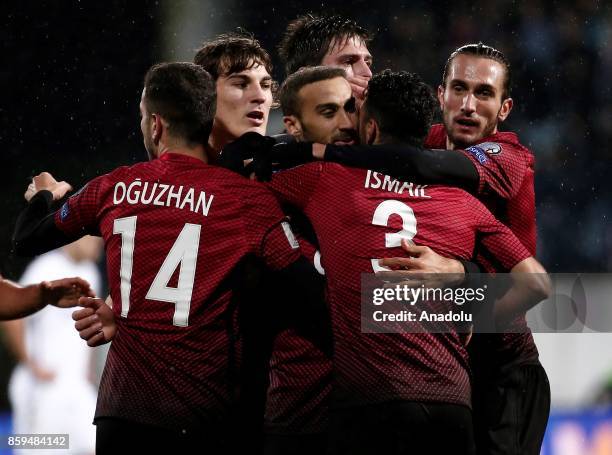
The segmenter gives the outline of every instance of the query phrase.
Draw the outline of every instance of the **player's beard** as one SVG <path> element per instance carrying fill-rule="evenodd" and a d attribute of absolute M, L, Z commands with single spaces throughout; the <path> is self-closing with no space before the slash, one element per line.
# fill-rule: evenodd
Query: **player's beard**
<path fill-rule="evenodd" d="M 335 135 L 330 139 L 329 143 L 333 144 L 340 143 L 348 143 L 359 144 L 359 139 L 356 133 L 354 134 L 350 134 L 340 133 Z"/>
<path fill-rule="evenodd" d="M 464 149 L 478 143 L 487 137 L 495 133 L 497 128 L 497 115 L 494 120 L 495 121 L 488 122 L 482 131 L 469 140 L 465 140 L 460 136 L 453 133 L 452 129 L 445 125 L 447 135 L 452 143 L 454 149 Z"/>

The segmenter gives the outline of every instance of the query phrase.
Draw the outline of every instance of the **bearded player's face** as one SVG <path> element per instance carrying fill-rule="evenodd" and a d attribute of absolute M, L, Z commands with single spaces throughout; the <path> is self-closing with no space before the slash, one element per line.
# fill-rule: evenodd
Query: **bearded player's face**
<path fill-rule="evenodd" d="M 217 95 L 216 115 L 213 128 L 231 141 L 245 133 L 252 131 L 265 135 L 270 110 L 272 102 L 272 78 L 263 65 L 257 64 L 250 68 L 237 73 L 219 76 L 216 83 Z"/>
<path fill-rule="evenodd" d="M 355 128 L 355 104 L 350 85 L 344 77 L 338 77 L 308 84 L 301 88 L 298 93 L 300 115 L 283 117 L 288 132 L 300 140 L 322 143 L 331 143 L 341 145 L 350 145 L 356 143 L 357 135 Z"/>
<path fill-rule="evenodd" d="M 438 97 L 442 110 L 443 120 L 448 136 L 454 147 L 466 147 L 478 142 L 483 138 L 497 132 L 498 123 L 508 117 L 513 104 L 510 98 L 502 99 L 505 74 L 506 68 L 500 63 L 490 59 L 471 55 L 459 54 L 451 62 L 444 86 L 438 87 Z"/>

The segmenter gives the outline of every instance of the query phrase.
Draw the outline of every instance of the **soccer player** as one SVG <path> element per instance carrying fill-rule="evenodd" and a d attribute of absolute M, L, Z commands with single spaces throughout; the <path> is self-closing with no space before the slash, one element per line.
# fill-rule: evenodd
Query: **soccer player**
<path fill-rule="evenodd" d="M 270 365 L 270 384 L 267 397 L 265 418 L 266 454 L 301 453 L 322 453 L 326 451 L 328 436 L 328 411 L 331 388 L 331 360 L 328 353 L 322 351 L 313 340 L 313 334 L 292 327 L 281 331 L 275 338 Z M 335 67 L 305 68 L 289 76 L 279 91 L 279 95 L 286 131 L 298 141 L 315 141 L 325 143 L 348 144 L 355 143 L 357 139 L 355 119 L 355 101 L 344 69 Z M 316 245 L 317 241 L 308 222 L 303 215 L 293 210 L 291 218 L 294 227 Z M 317 265 L 322 274 L 319 251 L 306 253 Z M 317 326 L 319 331 L 327 329 L 327 316 Z"/>
<path fill-rule="evenodd" d="M 272 67 L 270 56 L 255 38 L 248 34 L 233 33 L 221 35 L 203 44 L 194 57 L 194 63 L 206 70 L 213 78 L 216 88 L 216 112 L 212 129 L 207 146 L 211 156 L 217 155 L 225 146 L 247 132 L 254 132 L 265 134 L 273 99 L 274 82 L 271 75 Z"/>
<path fill-rule="evenodd" d="M 268 393 L 266 412 L 267 449 L 269 453 L 295 452 L 301 449 L 305 452 L 314 451 L 313 447 L 321 448 L 327 426 L 327 396 L 329 392 L 329 361 L 311 343 L 292 330 L 288 330 L 276 336 L 272 358 L 270 373 L 271 383 Z M 370 33 L 352 20 L 338 15 L 328 16 L 316 16 L 308 14 L 300 17 L 290 23 L 279 46 L 279 53 L 288 76 L 303 67 L 316 66 L 329 66 L 343 69 L 358 104 L 363 100 L 364 89 L 371 77 L 372 56 L 369 51 Z M 330 81 L 308 84 L 304 88 L 305 93 L 296 94 L 295 90 L 286 90 L 294 99 L 281 99 L 286 131 L 298 141 L 314 141 L 340 145 L 356 142 L 353 107 L 346 95 L 343 81 L 336 79 L 333 83 L 341 85 L 323 93 L 318 93 L 322 86 L 330 85 Z M 417 263 L 423 267 L 434 267 L 447 273 L 458 272 L 463 273 L 463 265 L 457 261 L 445 260 L 427 248 Z M 286 212 L 291 214 L 293 227 L 314 246 L 317 240 L 308 221 L 297 211 L 286 208 Z M 314 256 L 319 263 L 320 255 L 317 251 Z M 325 106 L 327 100 L 331 106 Z"/>
<path fill-rule="evenodd" d="M 371 39 L 369 32 L 352 20 L 338 15 L 318 16 L 307 14 L 300 17 L 289 23 L 283 38 L 279 46 L 279 54 L 285 66 L 286 74 L 290 75 L 302 67 L 313 66 L 331 66 L 343 68 L 346 72 L 347 78 L 358 101 L 362 101 L 367 84 L 371 77 L 372 56 L 367 47 Z"/>
<path fill-rule="evenodd" d="M 288 453 L 303 454 L 326 451 L 328 423 L 328 403 L 331 390 L 331 359 L 314 341 L 329 330 L 328 315 L 321 315 L 320 320 L 310 324 L 311 330 L 288 328 L 280 330 L 274 341 L 270 364 L 270 383 L 267 396 L 265 418 L 266 445 L 265 450 L 268 455 Z M 289 23 L 278 49 L 288 76 L 301 68 L 322 65 L 340 68 L 344 71 L 354 95 L 359 99 L 363 99 L 363 91 L 372 75 L 371 71 L 372 57 L 367 47 L 370 40 L 370 33 L 350 19 L 340 16 L 316 16 L 308 14 L 300 17 Z M 285 127 L 290 137 L 300 141 L 319 141 L 325 143 L 349 144 L 357 141 L 354 116 L 354 102 L 349 102 L 351 93 L 345 92 L 346 82 L 344 76 L 336 79 L 324 94 L 319 92 L 320 86 L 329 86 L 329 81 L 314 82 L 300 96 L 300 100 L 290 100 L 291 105 L 305 101 L 310 104 L 299 112 L 286 110 L 288 100 L 284 103 L 281 96 Z M 320 254 L 315 249 L 317 239 L 307 219 L 295 209 L 285 207 L 286 213 L 291 213 L 292 225 L 305 241 L 301 241 L 303 252 L 320 267 Z"/>
<path fill-rule="evenodd" d="M 296 318 L 288 315 L 280 318 L 278 310 L 291 304 L 293 290 L 286 284 L 262 270 L 258 264 L 251 261 L 245 265 L 247 279 L 240 286 L 249 301 L 239 307 L 241 364 L 239 370 L 240 398 L 236 414 L 241 420 L 240 426 L 245 436 L 245 449 L 257 453 L 263 444 L 263 418 L 269 379 L 270 357 L 276 333 L 286 330 L 310 339 L 306 347 L 298 346 L 301 352 L 311 350 L 324 357 L 321 343 L 315 341 L 326 331 L 331 339 L 331 330 L 310 322 L 314 316 Z M 209 72 L 216 81 L 217 97 L 217 109 L 208 147 L 217 152 L 229 145 L 240 148 L 240 143 L 231 143 L 246 132 L 265 134 L 275 88 L 271 77 L 272 67 L 270 56 L 252 36 L 244 34 L 226 34 L 204 43 L 194 56 L 194 62 Z M 298 382 L 300 377 L 311 381 L 319 371 L 308 369 L 302 376 L 290 372 L 291 384 Z M 308 449 L 309 445 L 302 442 L 299 446 Z M 323 300 L 320 311 L 325 312 Z M 228 165 L 222 159 L 219 164 Z M 304 248 L 304 242 L 300 240 L 300 246 Z"/>
<path fill-rule="evenodd" d="M 367 168 L 420 183 L 444 183 L 459 186 L 474 194 L 485 203 L 495 216 L 509 227 L 533 256 L 536 249 L 535 199 L 533 186 L 534 160 L 532 153 L 521 144 L 514 133 L 498 131 L 498 127 L 510 114 L 513 104 L 510 94 L 510 65 L 501 51 L 480 43 L 464 45 L 453 52 L 446 63 L 441 84 L 438 88 L 438 97 L 443 115 L 443 124 L 433 126 L 425 143 L 428 147 L 452 150 L 426 150 L 404 144 L 400 147 L 389 146 L 340 148 L 333 146 L 314 148 L 315 156 L 347 165 Z M 515 333 L 476 336 L 470 345 L 474 382 L 474 412 L 478 453 L 521 454 L 538 454 L 544 435 L 550 407 L 550 388 L 546 374 L 538 358 L 538 352 L 524 317 L 519 317 L 510 331 Z M 487 254 L 480 254 L 479 260 L 489 271 L 493 266 Z"/>
<path fill-rule="evenodd" d="M 162 451 L 188 453 L 204 449 L 214 453 L 232 448 L 232 409 L 237 391 L 233 373 L 235 358 L 235 306 L 231 289 L 240 276 L 242 260 L 254 254 L 297 286 L 294 304 L 320 301 L 318 273 L 299 253 L 299 248 L 276 202 L 260 183 L 248 181 L 228 170 L 207 164 L 217 156 L 205 146 L 213 123 L 215 94 L 212 78 L 199 66 L 187 63 L 157 64 L 147 72 L 140 105 L 142 134 L 151 161 L 121 168 L 95 179 L 67 201 L 60 210 L 48 216 L 57 183 L 49 174 L 34 178 L 35 194 L 17 222 L 14 246 L 19 253 L 37 253 L 89 233 L 101 235 L 105 240 L 109 281 L 117 329 L 101 381 L 95 421 L 97 425 L 97 453 Z"/>
<path fill-rule="evenodd" d="M 69 308 L 77 305 L 80 296 L 94 296 L 88 282 L 80 278 L 67 278 L 59 280 L 45 281 L 38 284 L 22 287 L 0 276 L 0 320 L 4 320 L 21 318 L 32 314 L 48 305 L 53 305 L 62 308 Z"/>
<path fill-rule="evenodd" d="M 475 199 L 459 189 L 432 186 L 420 191 L 397 191 L 377 186 L 371 172 L 348 168 L 328 163 L 313 163 L 275 174 L 269 187 L 283 200 L 302 209 L 312 223 L 320 243 L 322 263 L 328 282 L 328 297 L 334 333 L 334 375 L 336 382 L 333 439 L 337 453 L 399 453 L 406 449 L 419 453 L 472 453 L 470 390 L 465 349 L 456 331 L 440 334 L 363 334 L 360 330 L 360 273 L 376 271 L 375 258 L 390 256 L 403 237 L 424 244 L 455 258 L 469 259 L 475 254 L 475 236 L 481 236 L 480 246 L 513 272 L 543 272 L 542 268 L 507 229 L 502 225 Z M 434 102 L 430 90 L 414 74 L 385 72 L 372 78 L 360 116 L 359 130 L 362 143 L 420 144 L 426 135 L 434 111 Z M 532 305 L 547 295 L 548 286 L 531 277 L 532 283 L 523 289 Z M 402 221 L 399 233 L 387 242 L 390 220 L 397 215 Z M 446 222 L 448 213 L 453 213 L 454 224 Z M 340 242 L 341 238 L 355 238 L 358 242 Z"/>

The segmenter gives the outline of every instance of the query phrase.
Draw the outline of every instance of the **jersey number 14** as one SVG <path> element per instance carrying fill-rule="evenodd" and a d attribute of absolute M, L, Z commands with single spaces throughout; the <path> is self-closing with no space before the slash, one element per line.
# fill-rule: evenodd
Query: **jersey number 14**
<path fill-rule="evenodd" d="M 173 326 L 187 327 L 195 276 L 197 258 L 199 246 L 201 226 L 197 224 L 186 223 L 169 252 L 151 285 L 145 297 L 146 299 L 166 302 L 175 304 L 173 320 Z M 120 285 L 122 306 L 121 317 L 127 317 L 129 311 L 133 260 L 137 220 L 137 216 L 115 219 L 113 233 L 121 235 Z M 180 264 L 177 287 L 169 287 L 168 284 L 174 272 Z"/>

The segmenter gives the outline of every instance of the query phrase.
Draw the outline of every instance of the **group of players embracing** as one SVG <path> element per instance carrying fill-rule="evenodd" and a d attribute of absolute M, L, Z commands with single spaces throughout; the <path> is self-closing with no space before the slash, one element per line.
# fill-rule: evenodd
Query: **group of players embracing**
<path fill-rule="evenodd" d="M 146 73 L 140 106 L 141 128 L 149 160 L 96 178 L 63 202 L 68 187 L 45 172 L 34 178 L 26 196 L 29 201 L 15 226 L 15 250 L 21 254 L 38 254 L 90 234 L 104 237 L 110 294 L 106 301 L 84 296 L 74 317 L 81 335 L 92 346 L 112 341 L 100 386 L 96 414 L 97 454 L 122 453 L 129 450 L 177 453 L 356 454 L 538 454 L 549 413 L 550 389 L 523 313 L 550 294 L 550 284 L 535 257 L 534 158 L 513 133 L 497 131 L 511 111 L 510 66 L 502 52 L 481 43 L 461 46 L 447 60 L 437 94 L 414 73 L 385 71 L 372 75 L 369 31 L 344 17 L 303 15 L 290 23 L 279 49 L 288 76 L 279 89 L 272 79 L 271 57 L 251 35 L 225 34 L 203 44 L 191 63 L 161 63 Z M 504 331 L 467 337 L 452 326 L 440 333 L 363 333 L 361 329 L 361 274 L 393 270 L 394 274 L 445 273 L 461 282 L 476 274 L 509 272 L 516 278 L 491 310 Z M 265 136 L 270 110 L 279 100 L 287 135 Z M 400 186 L 370 184 L 373 178 L 403 182 Z M 431 125 L 439 103 L 444 124 Z"/>

